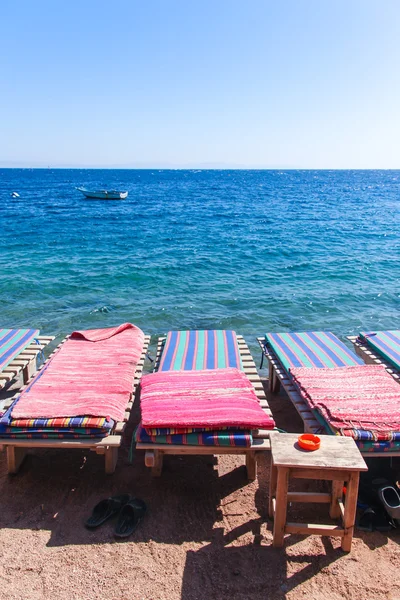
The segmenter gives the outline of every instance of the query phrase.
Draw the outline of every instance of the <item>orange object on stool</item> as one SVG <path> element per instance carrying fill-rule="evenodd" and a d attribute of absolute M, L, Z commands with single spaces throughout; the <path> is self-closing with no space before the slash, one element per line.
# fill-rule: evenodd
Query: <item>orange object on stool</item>
<path fill-rule="evenodd" d="M 299 436 L 298 441 L 299 446 L 303 449 L 304 449 L 308 451 L 314 451 L 320 448 L 321 441 L 319 437 L 313 434 L 303 434 Z"/>

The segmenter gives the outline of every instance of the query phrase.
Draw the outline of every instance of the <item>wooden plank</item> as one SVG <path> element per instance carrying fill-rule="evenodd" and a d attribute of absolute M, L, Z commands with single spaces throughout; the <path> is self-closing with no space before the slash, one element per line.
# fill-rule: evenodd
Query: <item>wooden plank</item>
<path fill-rule="evenodd" d="M 152 451 L 159 450 L 168 455 L 208 455 L 229 454 L 242 455 L 252 451 L 263 452 L 270 450 L 270 443 L 268 439 L 254 439 L 251 448 L 220 446 L 195 446 L 172 444 L 163 444 L 139 442 L 136 446 L 138 450 Z"/>
<path fill-rule="evenodd" d="M 347 481 L 352 471 L 330 468 L 322 468 L 318 469 L 314 468 L 305 468 L 303 469 L 298 467 L 291 470 L 291 477 L 297 479 L 316 479 L 330 481 Z"/>
<path fill-rule="evenodd" d="M 1 439 L 0 444 L 5 447 L 10 446 L 21 448 L 74 448 L 83 449 L 87 448 L 95 450 L 100 446 L 111 446 L 118 447 L 121 442 L 121 437 L 118 435 L 111 435 L 103 438 L 95 439 L 96 438 L 84 439 L 29 439 L 25 438 L 19 439 L 15 438 L 11 439 Z"/>
<path fill-rule="evenodd" d="M 295 523 L 287 522 L 285 529 L 285 533 L 307 535 L 333 536 L 340 537 L 344 537 L 344 529 L 339 526 L 335 525 L 318 524 L 302 523 Z"/>
<path fill-rule="evenodd" d="M 288 492 L 287 496 L 288 502 L 311 503 L 331 503 L 331 494 L 327 493 L 298 492 Z"/>

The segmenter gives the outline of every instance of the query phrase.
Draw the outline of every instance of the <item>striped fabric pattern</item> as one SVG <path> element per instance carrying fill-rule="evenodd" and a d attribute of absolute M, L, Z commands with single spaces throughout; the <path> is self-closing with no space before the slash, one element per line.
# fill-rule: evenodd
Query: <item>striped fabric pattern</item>
<path fill-rule="evenodd" d="M 222 430 L 193 433 L 156 435 L 149 435 L 144 428 L 139 425 L 135 436 L 136 442 L 151 443 L 188 445 L 205 446 L 249 447 L 252 445 L 252 436 L 250 432 L 246 431 L 220 431 Z"/>
<path fill-rule="evenodd" d="M 226 330 L 193 330 L 189 331 L 175 331 L 169 332 L 166 338 L 158 371 L 194 370 L 217 369 L 233 367 L 242 369 L 241 360 L 235 332 Z"/>
<path fill-rule="evenodd" d="M 0 329 L 0 371 L 6 368 L 14 358 L 15 358 L 24 350 L 39 333 L 39 329 Z"/>
<path fill-rule="evenodd" d="M 388 330 L 390 331 L 368 332 L 361 332 L 359 335 L 360 339 L 377 352 L 380 356 L 397 369 L 400 369 L 400 330 Z"/>
<path fill-rule="evenodd" d="M 265 336 L 267 346 L 271 347 L 284 367 L 287 372 L 294 368 L 304 367 L 325 368 L 333 368 L 360 365 L 364 365 L 363 361 L 331 332 L 304 332 L 302 333 L 269 333 Z"/>
<path fill-rule="evenodd" d="M 39 419 L 12 419 L 11 414 L 13 407 L 12 405 L 10 408 L 0 420 L 0 425 L 8 425 L 11 427 L 27 429 L 46 429 L 50 428 L 61 429 L 74 429 L 78 428 L 110 430 L 114 427 L 114 420 L 104 417 L 95 417 L 85 416 L 60 418 Z"/>
<path fill-rule="evenodd" d="M 390 454 L 390 452 L 396 452 L 400 450 L 400 442 L 356 442 L 357 446 L 363 453 L 367 452 L 369 453 L 380 452 L 384 452 Z"/>
<path fill-rule="evenodd" d="M 55 435 L 57 437 L 103 437 L 109 435 L 110 431 L 109 429 L 72 428 L 28 428 L 6 427 L 0 427 L 0 433 L 1 437 L 10 438 L 28 438 L 33 437 L 40 438 L 44 438 Z"/>

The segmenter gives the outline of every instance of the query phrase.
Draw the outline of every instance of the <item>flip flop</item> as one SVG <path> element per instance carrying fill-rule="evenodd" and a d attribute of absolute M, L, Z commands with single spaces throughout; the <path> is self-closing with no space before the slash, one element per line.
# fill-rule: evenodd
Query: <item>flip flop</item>
<path fill-rule="evenodd" d="M 375 510 L 371 507 L 367 507 L 361 514 L 357 522 L 357 528 L 361 531 L 371 532 L 374 531 L 386 532 L 391 531 L 393 526 L 388 520 L 385 514 L 382 510 Z"/>
<path fill-rule="evenodd" d="M 116 537 L 124 538 L 130 536 L 134 531 L 145 514 L 147 509 L 146 505 L 143 500 L 136 498 L 132 498 L 129 502 L 125 504 L 120 513 L 117 522 L 114 533 Z"/>
<path fill-rule="evenodd" d="M 86 520 L 85 525 L 86 527 L 91 529 L 99 526 L 112 517 L 120 512 L 123 507 L 131 498 L 129 494 L 121 495 L 110 497 L 101 501 L 93 508 L 92 515 Z"/>

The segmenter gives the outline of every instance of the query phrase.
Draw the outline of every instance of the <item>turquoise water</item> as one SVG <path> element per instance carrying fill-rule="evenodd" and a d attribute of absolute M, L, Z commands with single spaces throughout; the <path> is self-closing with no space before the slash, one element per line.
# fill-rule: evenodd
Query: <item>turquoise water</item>
<path fill-rule="evenodd" d="M 78 328 L 103 327 L 131 320 L 149 334 L 161 334 L 175 328 L 233 328 L 250 340 L 266 331 L 328 329 L 342 336 L 364 329 L 399 328 L 400 276 L 400 171 L 248 171 L 30 170 L 0 170 L 0 310 L 2 327 L 39 327 L 43 333 L 62 335 Z M 119 188 L 129 190 L 128 200 L 111 202 L 85 200 L 74 187 L 81 184 L 91 188 Z M 11 191 L 19 192 L 20 198 L 11 198 Z"/>

